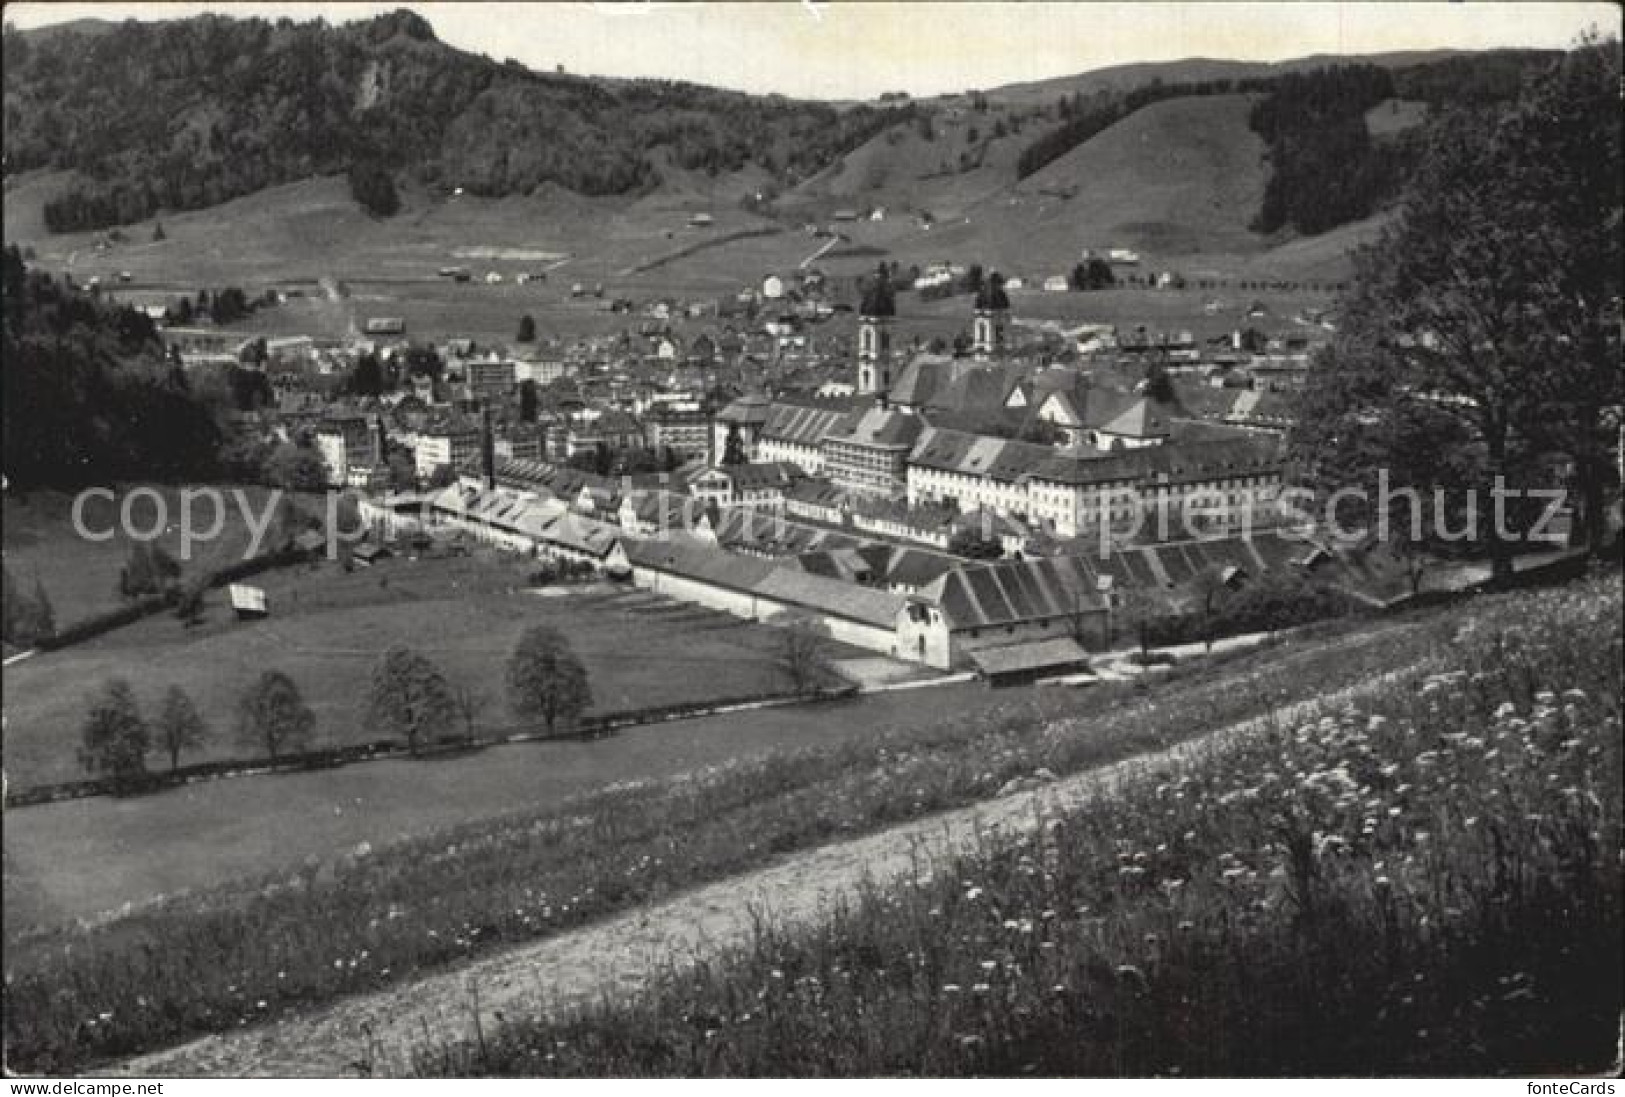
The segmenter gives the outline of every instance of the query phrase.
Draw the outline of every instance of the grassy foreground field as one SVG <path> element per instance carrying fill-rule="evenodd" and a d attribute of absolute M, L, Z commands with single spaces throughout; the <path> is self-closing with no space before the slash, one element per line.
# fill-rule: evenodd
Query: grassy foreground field
<path fill-rule="evenodd" d="M 672 969 L 647 994 L 560 1017 L 520 1020 L 476 1043 L 422 1046 L 417 1064 L 424 1073 L 601 1076 L 953 1076 L 1538 1075 L 1606 1071 L 1615 1063 L 1621 1002 L 1621 604 L 1618 577 L 1560 591 L 1495 599 L 1442 620 L 1425 678 L 1400 678 L 1348 708 L 1279 728 L 1218 755 L 1149 775 L 1044 826 L 1035 838 L 985 849 L 889 892 L 872 891 L 813 931 L 782 932 L 764 919 L 751 948 Z"/>
<path fill-rule="evenodd" d="M 490 551 L 468 559 L 426 560 L 395 559 L 347 574 L 331 563 L 268 574 L 255 581 L 266 588 L 273 615 L 264 621 L 237 622 L 219 591 L 210 594 L 205 624 L 189 629 L 169 614 L 159 615 L 83 644 L 39 656 L 4 670 L 9 719 L 5 732 L 6 775 L 16 788 L 82 777 L 75 756 L 87 696 L 113 675 L 131 679 L 145 711 L 153 711 L 163 690 L 176 683 L 188 691 L 213 730 L 203 749 L 186 761 L 260 757 L 261 749 L 236 739 L 236 700 L 257 675 L 272 666 L 290 675 L 317 716 L 316 746 L 336 746 L 379 738 L 365 723 L 368 676 L 382 651 L 403 640 L 435 661 L 454 683 L 468 684 L 489 702 L 476 727 L 481 734 L 513 725 L 502 682 L 506 660 L 523 629 L 542 622 L 563 630 L 589 669 L 597 713 L 739 697 L 789 688 L 776 662 L 776 631 L 720 613 L 670 603 L 645 595 L 563 588 L 539 593 L 526 585 L 526 562 Z"/>
<path fill-rule="evenodd" d="M 381 760 L 334 769 L 205 782 L 134 798 L 95 797 L 8 811 L 4 835 L 4 924 L 8 942 L 41 929 L 99 917 L 189 892 L 206 892 L 239 880 L 252 892 L 268 875 L 283 876 L 346 858 L 362 847 L 379 849 L 409 839 L 558 807 L 596 789 L 636 782 L 649 782 L 780 751 L 823 747 L 877 736 L 929 736 L 944 720 L 997 720 L 1021 712 L 1037 720 L 1066 710 L 1066 691 L 995 693 L 973 684 L 869 696 L 827 704 L 786 706 L 625 729 L 608 738 L 519 743 L 450 758 Z"/>
<path fill-rule="evenodd" d="M 902 721 L 900 729 L 725 764 L 668 780 L 623 785 L 532 810 L 338 858 L 209 892 L 178 896 L 96 924 L 31 934 L 6 949 L 6 1040 L 14 1065 L 46 1071 L 72 1069 L 202 1033 L 240 1027 L 411 978 L 512 943 L 533 940 L 703 882 L 754 868 L 775 856 L 990 797 L 1010 781 L 1039 771 L 1074 772 L 1198 736 L 1205 730 L 1426 658 L 1445 640 L 1444 627 L 1410 622 L 1360 626 L 1342 635 L 1190 669 L 1150 694 L 1124 687 L 1097 687 L 1041 714 L 1023 702 L 959 706 L 964 715 Z"/>

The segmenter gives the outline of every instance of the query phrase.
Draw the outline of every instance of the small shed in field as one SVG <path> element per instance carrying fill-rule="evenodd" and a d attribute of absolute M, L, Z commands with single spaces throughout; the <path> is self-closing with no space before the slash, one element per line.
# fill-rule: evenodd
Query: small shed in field
<path fill-rule="evenodd" d="M 1057 637 L 1047 639 L 970 651 L 970 657 L 982 677 L 993 687 L 1029 683 L 1039 678 L 1081 672 L 1089 669 L 1088 653 L 1072 637 Z"/>
<path fill-rule="evenodd" d="M 244 584 L 234 583 L 228 586 L 228 595 L 232 608 L 239 620 L 254 620 L 268 617 L 268 604 L 265 591 L 261 588 Z"/>

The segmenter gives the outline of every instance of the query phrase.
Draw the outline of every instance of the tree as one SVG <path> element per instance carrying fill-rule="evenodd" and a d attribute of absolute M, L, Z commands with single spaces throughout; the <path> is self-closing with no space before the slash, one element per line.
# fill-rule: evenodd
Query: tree
<path fill-rule="evenodd" d="M 520 319 L 516 336 L 516 341 L 522 343 L 532 343 L 536 338 L 536 326 L 534 318 L 529 314 L 524 314 Z"/>
<path fill-rule="evenodd" d="M 895 293 L 890 273 L 885 264 L 881 263 L 874 274 L 864 281 L 860 305 L 860 314 L 864 316 L 879 317 L 890 317 L 896 314 Z"/>
<path fill-rule="evenodd" d="M 1177 395 L 1171 376 L 1163 362 L 1153 362 L 1147 369 L 1144 392 L 1147 398 L 1157 403 L 1168 404 L 1176 401 Z"/>
<path fill-rule="evenodd" d="M 744 440 L 737 423 L 730 423 L 727 430 L 722 458 L 722 464 L 726 466 L 733 466 L 745 464 L 748 460 L 744 444 Z"/>
<path fill-rule="evenodd" d="M 426 738 L 452 720 L 456 714 L 456 702 L 447 679 L 428 658 L 405 647 L 395 646 L 384 653 L 372 672 L 368 717 L 369 725 L 379 731 L 404 738 L 411 752 L 416 754 Z"/>
<path fill-rule="evenodd" d="M 539 410 L 538 388 L 534 379 L 527 378 L 519 384 L 519 417 L 522 422 L 533 423 L 537 421 Z"/>
<path fill-rule="evenodd" d="M 116 787 L 125 787 L 145 774 L 145 757 L 149 744 L 148 728 L 142 719 L 130 684 L 122 679 L 113 679 L 106 683 L 100 693 L 93 698 L 83 727 L 79 763 L 88 773 L 109 776 Z"/>
<path fill-rule="evenodd" d="M 1151 633 L 1154 623 L 1168 612 L 1166 604 L 1152 589 L 1132 584 L 1125 584 L 1111 591 L 1111 611 L 1114 616 L 1114 628 L 1125 628 L 1135 637 L 1142 659 L 1149 654 Z"/>
<path fill-rule="evenodd" d="M 1216 568 L 1208 568 L 1196 574 L 1190 585 L 1191 599 L 1198 615 L 1200 630 L 1206 652 L 1211 653 L 1215 629 L 1219 613 L 1231 590 Z"/>
<path fill-rule="evenodd" d="M 359 357 L 349 376 L 347 387 L 350 393 L 357 396 L 379 396 L 385 391 L 386 383 L 382 363 L 375 354 L 368 352 Z"/>
<path fill-rule="evenodd" d="M 442 378 L 445 366 L 444 360 L 432 345 L 424 344 L 413 344 L 404 351 L 404 371 L 407 377 L 429 376 L 437 385 Z"/>
<path fill-rule="evenodd" d="M 465 737 L 473 739 L 478 720 L 489 702 L 486 695 L 465 683 L 456 687 L 453 694 L 457 714 L 462 720 Z"/>
<path fill-rule="evenodd" d="M 199 749 L 207 738 L 207 727 L 189 695 L 178 686 L 171 686 L 164 695 L 155 725 L 157 745 L 169 755 L 172 773 L 178 769 L 181 752 Z"/>
<path fill-rule="evenodd" d="M 1530 195 L 1528 206 L 1542 214 L 1536 242 L 1546 245 L 1545 279 L 1530 288 L 1549 324 L 1549 347 L 1559 365 L 1546 424 L 1549 436 L 1575 463 L 1577 538 L 1599 552 L 1605 540 L 1608 486 L 1619 470 L 1609 458 L 1610 427 L 1605 410 L 1618 407 L 1624 398 L 1620 341 L 1622 198 L 1621 131 L 1618 120 L 1621 55 L 1618 40 L 1599 42 L 1589 37 L 1546 72 L 1529 83 L 1515 108 L 1512 139 Z"/>
<path fill-rule="evenodd" d="M 1295 452 L 1318 479 L 1329 461 L 1327 451 L 1357 417 L 1401 423 L 1426 416 L 1453 418 L 1472 458 L 1470 486 L 1478 500 L 1478 541 L 1487 549 L 1495 579 L 1510 578 L 1517 530 L 1492 515 L 1500 489 L 1552 486 L 1547 460 L 1555 450 L 1567 453 L 1578 469 L 1585 536 L 1600 544 L 1608 467 L 1602 410 L 1620 400 L 1619 335 L 1621 168 L 1618 124 L 1619 46 L 1588 44 L 1565 57 L 1508 109 L 1448 115 L 1431 130 L 1422 161 L 1396 221 L 1356 259 L 1356 274 L 1334 345 L 1317 363 L 1309 387 L 1326 389 L 1324 397 L 1308 402 L 1292 439 Z M 1376 463 L 1402 463 L 1406 456 L 1376 447 Z M 1404 440 L 1408 429 L 1387 432 Z"/>
<path fill-rule="evenodd" d="M 154 543 L 138 541 L 131 544 L 125 564 L 120 572 L 119 591 L 123 598 L 135 599 L 163 593 L 170 589 L 181 574 L 181 566 L 162 546 Z"/>
<path fill-rule="evenodd" d="M 305 492 L 319 492 L 327 487 L 329 476 L 325 461 L 320 452 L 313 447 L 291 443 L 285 443 L 276 447 L 265 460 L 264 477 L 269 485 L 288 491 Z"/>
<path fill-rule="evenodd" d="M 294 682 L 285 674 L 276 670 L 266 670 L 241 697 L 238 710 L 238 736 L 247 744 L 263 748 L 273 763 L 283 753 L 308 747 L 313 738 L 316 718 L 314 713 L 303 700 Z"/>
<path fill-rule="evenodd" d="M 202 618 L 205 600 L 205 594 L 208 587 L 208 577 L 200 574 L 181 586 L 175 610 L 176 617 L 189 627 L 198 624 Z"/>
<path fill-rule="evenodd" d="M 32 596 L 23 591 L 8 569 L 4 569 L 3 624 L 0 633 L 5 642 L 18 645 L 27 645 L 55 633 L 56 627 L 53 606 L 41 581 L 36 578 Z"/>
<path fill-rule="evenodd" d="M 794 692 L 799 695 L 806 695 L 817 691 L 834 674 L 829 662 L 827 642 L 813 621 L 803 619 L 790 624 L 782 630 L 778 645 L 777 664 L 790 681 Z"/>
<path fill-rule="evenodd" d="M 371 161 L 359 161 L 351 165 L 348 176 L 352 196 L 364 210 L 373 216 L 387 218 L 399 211 L 399 197 L 390 174 L 383 166 Z"/>
<path fill-rule="evenodd" d="M 390 488 L 395 491 L 408 491 L 416 488 L 417 478 L 415 461 L 409 450 L 399 445 L 394 445 L 388 451 L 386 459 Z"/>
<path fill-rule="evenodd" d="M 507 664 L 507 683 L 511 705 L 516 715 L 523 719 L 543 719 L 550 734 L 559 721 L 572 722 L 593 703 L 586 670 L 562 635 L 553 628 L 538 625 L 530 628 L 523 634 Z"/>

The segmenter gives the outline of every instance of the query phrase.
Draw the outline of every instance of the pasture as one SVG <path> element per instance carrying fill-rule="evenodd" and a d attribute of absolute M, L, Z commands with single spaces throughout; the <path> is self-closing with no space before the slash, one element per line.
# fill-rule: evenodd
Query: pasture
<path fill-rule="evenodd" d="M 87 497 L 81 512 L 84 528 L 96 538 L 112 532 L 107 540 L 88 539 L 74 530 L 74 496 L 52 490 L 3 495 L 3 544 L 5 565 L 26 592 L 32 590 L 37 579 L 53 603 L 58 629 L 84 618 L 119 608 L 118 578 L 133 543 L 120 526 L 120 513 L 130 489 L 122 487 L 114 500 L 100 495 Z M 222 487 L 226 504 L 220 536 L 193 545 L 183 560 L 180 509 L 182 487 L 155 486 L 169 521 L 155 541 L 182 564 L 183 577 L 211 571 L 244 558 L 253 540 L 251 522 L 258 523 L 267 511 L 269 490 L 255 485 L 240 489 L 253 517 L 246 520 L 231 487 Z M 156 529 L 161 507 L 149 496 L 135 495 L 129 510 L 133 528 L 141 532 Z M 206 529 L 214 522 L 210 503 L 203 501 L 193 503 L 194 529 Z"/>
<path fill-rule="evenodd" d="M 5 748 L 8 779 L 18 788 L 81 777 L 75 757 L 87 696 L 112 676 L 130 679 L 145 712 L 153 711 L 164 689 L 177 684 L 191 695 L 213 732 L 206 747 L 187 761 L 261 757 L 263 749 L 235 737 L 236 700 L 259 674 L 274 667 L 290 675 L 317 716 L 316 746 L 338 746 L 379 737 L 366 723 L 368 678 L 379 655 L 393 644 L 408 644 L 431 658 L 455 685 L 468 685 L 487 701 L 475 734 L 514 730 L 503 682 L 506 659 L 525 628 L 544 623 L 565 634 L 589 670 L 597 713 L 742 697 L 788 689 L 788 680 L 777 665 L 776 631 L 731 616 L 613 588 L 532 590 L 525 583 L 525 561 L 490 551 L 471 558 L 442 560 L 397 558 L 347 574 L 329 562 L 261 576 L 273 610 L 268 620 L 238 622 L 226 606 L 224 591 L 209 592 L 204 624 L 190 629 L 170 614 L 158 615 L 77 646 L 31 658 L 4 671 L 9 704 Z"/>
<path fill-rule="evenodd" d="M 195 891 L 339 857 L 366 843 L 375 848 L 457 826 L 553 807 L 581 793 L 738 762 L 784 749 L 832 747 L 889 733 L 927 736 L 949 718 L 970 720 L 1028 705 L 1035 718 L 1068 704 L 1072 695 L 1062 690 L 988 691 L 977 683 L 869 695 L 856 699 L 753 710 L 625 729 L 603 740 L 530 742 L 493 747 L 472 755 L 436 760 L 384 760 L 319 771 L 209 781 L 132 799 L 97 797 L 11 811 L 5 828 L 4 919 L 9 935 L 36 925 L 61 923 L 180 892 Z"/>

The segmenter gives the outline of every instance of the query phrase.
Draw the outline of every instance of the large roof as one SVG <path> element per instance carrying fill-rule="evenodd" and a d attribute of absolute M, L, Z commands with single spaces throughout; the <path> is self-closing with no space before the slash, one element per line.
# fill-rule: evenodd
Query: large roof
<path fill-rule="evenodd" d="M 706 582 L 719 587 L 748 592 L 775 567 L 771 562 L 727 552 L 709 544 L 677 535 L 657 539 L 625 538 L 628 557 L 632 564 Z"/>
<path fill-rule="evenodd" d="M 716 418 L 718 422 L 760 425 L 768 419 L 773 406 L 766 396 L 758 394 L 747 394 L 734 401 L 717 413 Z"/>
<path fill-rule="evenodd" d="M 1068 637 L 1056 637 L 1047 639 L 970 651 L 970 658 L 984 674 L 993 675 L 1027 671 L 1059 670 L 1074 668 L 1088 663 L 1088 655 L 1075 639 Z"/>
<path fill-rule="evenodd" d="M 909 459 L 911 465 L 972 476 L 985 476 L 1013 483 L 1038 469 L 1055 457 L 1057 451 L 1049 446 L 997 438 L 959 431 L 928 428 L 920 437 Z"/>
<path fill-rule="evenodd" d="M 846 418 L 838 429 L 834 430 L 828 437 L 841 441 L 880 448 L 905 449 L 911 447 L 922 431 L 922 424 L 918 417 L 893 409 L 872 406 L 860 413 Z"/>
<path fill-rule="evenodd" d="M 1172 484 L 1187 483 L 1245 475 L 1266 474 L 1278 471 L 1280 463 L 1274 441 L 1251 436 L 1192 443 L 1177 442 L 1099 453 L 1052 453 L 1049 459 L 1032 469 L 1033 478 L 1049 482 L 1077 484 L 1137 481 Z"/>
<path fill-rule="evenodd" d="M 761 429 L 762 438 L 806 446 L 816 446 L 828 435 L 840 429 L 845 423 L 852 410 L 849 404 L 832 402 L 827 404 L 807 405 L 775 402 Z"/>
<path fill-rule="evenodd" d="M 908 601 L 902 596 L 790 568 L 777 568 L 753 586 L 754 591 L 762 596 L 865 624 L 891 629 Z"/>
<path fill-rule="evenodd" d="M 1131 547 L 1100 554 L 1032 558 L 956 568 L 923 588 L 917 597 L 940 607 L 954 629 L 974 629 L 1046 620 L 1105 609 L 1102 586 L 1116 592 L 1129 588 L 1154 591 L 1176 609 L 1189 606 L 1196 580 L 1204 574 L 1255 576 L 1302 565 L 1314 544 L 1289 534 L 1260 534 Z M 1347 569 L 1340 569 L 1340 579 L 1359 588 L 1363 577 Z"/>

